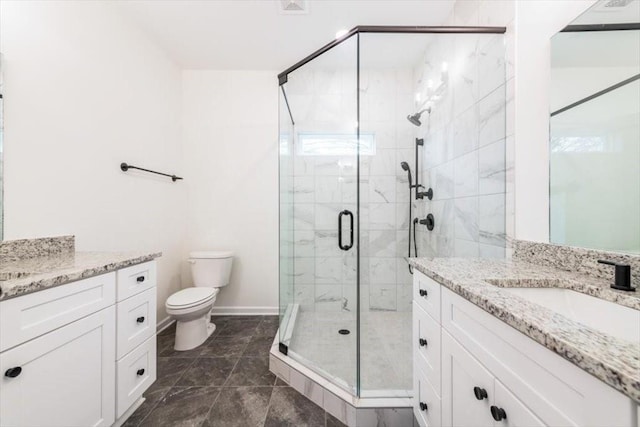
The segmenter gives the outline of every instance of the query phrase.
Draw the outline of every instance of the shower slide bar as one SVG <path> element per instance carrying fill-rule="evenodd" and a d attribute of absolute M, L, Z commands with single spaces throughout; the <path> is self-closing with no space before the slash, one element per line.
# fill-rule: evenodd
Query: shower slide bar
<path fill-rule="evenodd" d="M 171 178 L 173 182 L 177 181 L 178 180 L 183 180 L 184 178 L 176 176 L 177 175 L 168 174 L 151 170 L 131 165 L 128 164 L 124 162 L 120 164 L 120 169 L 124 172 L 128 171 L 130 169 L 134 169 L 139 170 L 150 173 L 165 176 Z"/>

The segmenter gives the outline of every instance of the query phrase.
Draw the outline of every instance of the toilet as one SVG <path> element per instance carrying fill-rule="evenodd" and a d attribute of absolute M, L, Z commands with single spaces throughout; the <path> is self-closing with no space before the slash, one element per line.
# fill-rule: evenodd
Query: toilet
<path fill-rule="evenodd" d="M 211 312 L 221 287 L 228 285 L 230 276 L 233 258 L 233 253 L 226 251 L 202 251 L 189 253 L 189 262 L 191 267 L 193 282 L 193 287 L 183 289 L 171 295 L 165 303 L 167 314 L 176 320 L 175 350 L 182 351 L 189 350 L 197 347 L 205 341 L 215 330 L 216 326 L 211 321 Z"/>

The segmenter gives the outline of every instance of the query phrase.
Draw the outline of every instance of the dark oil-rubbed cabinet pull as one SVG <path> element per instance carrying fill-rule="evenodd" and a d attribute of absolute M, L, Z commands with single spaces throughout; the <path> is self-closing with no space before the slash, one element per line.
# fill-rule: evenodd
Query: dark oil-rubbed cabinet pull
<path fill-rule="evenodd" d="M 485 389 L 476 386 L 473 390 L 474 392 L 474 394 L 477 400 L 482 400 L 488 397 L 488 395 Z"/>
<path fill-rule="evenodd" d="M 422 347 L 426 347 L 427 345 L 427 340 L 423 338 L 420 338 L 419 341 L 419 345 Z"/>
<path fill-rule="evenodd" d="M 144 282 L 145 281 L 145 277 L 143 276 L 138 276 L 136 279 L 137 282 L 140 283 Z"/>
<path fill-rule="evenodd" d="M 22 371 L 22 368 L 18 366 L 19 367 L 16 367 L 10 368 L 5 371 L 5 376 L 10 378 L 14 378 L 20 375 Z"/>
<path fill-rule="evenodd" d="M 143 316 L 139 317 L 136 320 L 137 323 L 143 323 L 145 321 L 145 317 Z"/>
<path fill-rule="evenodd" d="M 507 415 L 504 409 L 500 408 L 496 406 L 491 406 L 490 408 L 491 414 L 495 421 L 502 421 L 502 420 L 507 418 Z"/>
<path fill-rule="evenodd" d="M 137 375 L 140 376 L 144 375 L 145 371 L 145 369 L 140 369 L 138 370 L 137 371 Z"/>
<path fill-rule="evenodd" d="M 420 402 L 419 405 L 421 411 L 425 411 L 425 413 L 428 409 L 428 405 L 426 403 L 422 402 Z"/>
<path fill-rule="evenodd" d="M 422 297 L 426 297 L 428 294 L 427 290 L 421 289 L 419 289 L 419 295 Z"/>

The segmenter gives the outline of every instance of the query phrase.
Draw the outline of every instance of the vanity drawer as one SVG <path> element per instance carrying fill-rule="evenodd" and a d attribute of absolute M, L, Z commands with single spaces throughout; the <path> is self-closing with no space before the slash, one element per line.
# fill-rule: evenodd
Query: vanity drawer
<path fill-rule="evenodd" d="M 121 417 L 142 395 L 156 379 L 156 337 L 154 335 L 123 358 L 117 362 L 117 381 L 116 418 Z"/>
<path fill-rule="evenodd" d="M 117 304 L 117 359 L 121 358 L 129 352 L 155 334 L 156 324 L 156 288 L 154 287 L 118 303 Z"/>
<path fill-rule="evenodd" d="M 144 263 L 135 265 L 117 271 L 117 300 L 120 301 L 124 300 L 134 295 L 156 286 L 156 262 L 154 261 Z"/>
<path fill-rule="evenodd" d="M 413 412 L 419 426 L 424 427 L 441 427 L 441 400 L 432 387 L 423 371 L 419 368 L 415 368 L 414 375 L 414 397 Z M 420 404 L 426 405 L 426 407 Z"/>
<path fill-rule="evenodd" d="M 25 295 L 0 302 L 0 352 L 8 349 L 103 309 L 114 304 L 116 291 L 115 280 L 116 273 L 112 272 Z"/>
<path fill-rule="evenodd" d="M 417 303 L 420 307 L 436 320 L 439 325 L 441 321 L 440 318 L 440 303 L 441 285 L 414 269 L 413 284 L 413 301 Z"/>
<path fill-rule="evenodd" d="M 441 326 L 423 310 L 418 304 L 414 302 L 413 311 L 413 353 L 414 367 L 422 370 L 439 396 L 440 395 L 441 373 Z"/>

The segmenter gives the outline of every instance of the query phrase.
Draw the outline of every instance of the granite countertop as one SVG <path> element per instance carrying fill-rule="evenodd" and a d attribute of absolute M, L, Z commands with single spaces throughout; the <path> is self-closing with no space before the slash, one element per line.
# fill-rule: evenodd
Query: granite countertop
<path fill-rule="evenodd" d="M 532 303 L 501 288 L 506 287 L 546 287 L 571 289 L 635 309 L 640 311 L 640 291 L 626 292 L 610 289 L 608 281 L 550 267 L 541 266 L 518 260 L 500 260 L 457 258 L 410 258 L 408 262 L 419 271 L 503 321 L 634 400 L 640 404 L 640 343 L 623 340 L 585 326 L 545 307 Z"/>
<path fill-rule="evenodd" d="M 161 252 L 74 252 L 57 255 L 39 257 L 3 262 L 0 266 L 0 301 L 57 286 L 70 282 L 106 273 L 137 264 L 152 260 L 161 256 Z"/>

